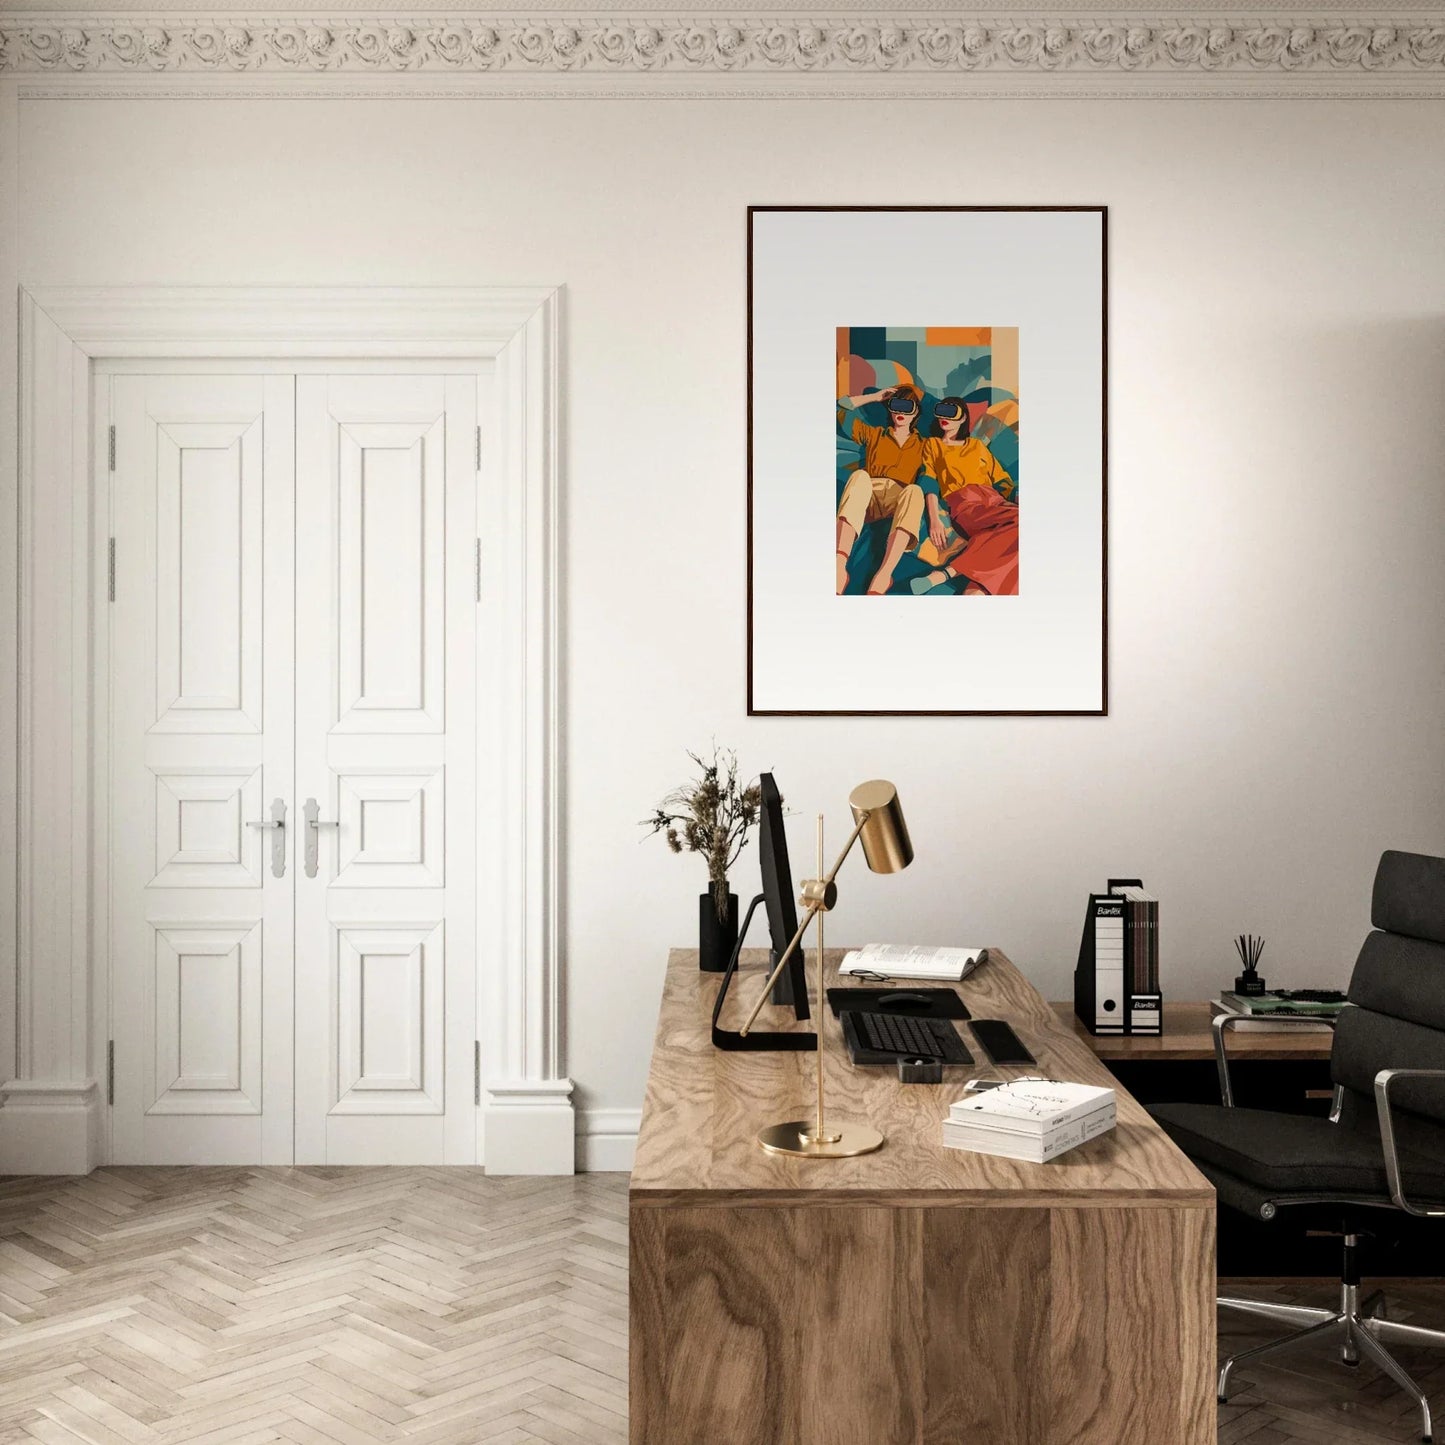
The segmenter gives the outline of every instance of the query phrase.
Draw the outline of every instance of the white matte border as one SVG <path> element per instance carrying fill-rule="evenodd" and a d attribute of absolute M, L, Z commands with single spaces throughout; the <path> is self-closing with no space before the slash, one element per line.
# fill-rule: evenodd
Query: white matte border
<path fill-rule="evenodd" d="M 749 210 L 749 712 L 753 714 L 1102 714 L 1106 712 L 1106 207 L 969 208 L 757 207 Z M 836 476 L 833 431 L 836 327 L 1018 326 L 1021 439 L 1020 594 L 1016 597 L 835 597 L 832 565 Z"/>

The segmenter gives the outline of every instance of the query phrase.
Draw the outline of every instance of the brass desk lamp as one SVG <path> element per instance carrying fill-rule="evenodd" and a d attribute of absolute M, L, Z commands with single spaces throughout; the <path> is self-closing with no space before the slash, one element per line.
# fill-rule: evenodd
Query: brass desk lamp
<path fill-rule="evenodd" d="M 836 877 L 855 843 L 861 841 L 869 868 L 882 874 L 900 871 L 913 861 L 913 850 L 894 784 L 880 779 L 859 784 L 848 799 L 856 825 L 829 873 L 803 882 L 799 901 L 806 911 L 740 1033 L 747 1036 L 780 974 L 799 945 L 810 923 L 816 918 L 817 1006 L 817 1098 L 815 1119 L 789 1121 L 768 1126 L 757 1135 L 759 1145 L 768 1152 L 814 1158 L 852 1157 L 877 1150 L 884 1142 L 882 1134 L 868 1125 L 825 1121 L 823 1028 L 827 1014 L 824 981 L 824 913 L 833 909 L 837 899 Z M 823 816 L 817 819 L 817 867 L 821 875 L 824 864 Z"/>

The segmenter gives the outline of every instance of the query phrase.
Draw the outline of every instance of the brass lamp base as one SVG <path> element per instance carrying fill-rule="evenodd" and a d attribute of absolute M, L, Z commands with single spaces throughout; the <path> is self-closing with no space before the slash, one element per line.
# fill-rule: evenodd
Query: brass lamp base
<path fill-rule="evenodd" d="M 884 1135 L 869 1126 L 828 1120 L 826 1139 L 813 1139 L 816 1120 L 790 1121 L 769 1126 L 757 1134 L 758 1144 L 768 1153 L 814 1158 L 841 1158 L 859 1156 L 878 1150 L 884 1142 Z"/>

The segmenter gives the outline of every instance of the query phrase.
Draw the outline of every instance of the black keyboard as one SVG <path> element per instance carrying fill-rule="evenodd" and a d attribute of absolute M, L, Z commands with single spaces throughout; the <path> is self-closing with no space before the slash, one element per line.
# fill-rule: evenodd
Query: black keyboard
<path fill-rule="evenodd" d="M 891 1062 L 899 1057 L 934 1060 L 949 1064 L 972 1064 L 974 1059 L 953 1024 L 949 1020 L 851 1011 L 845 1011 L 841 1016 L 845 1037 L 855 1062 L 864 1063 Z"/>

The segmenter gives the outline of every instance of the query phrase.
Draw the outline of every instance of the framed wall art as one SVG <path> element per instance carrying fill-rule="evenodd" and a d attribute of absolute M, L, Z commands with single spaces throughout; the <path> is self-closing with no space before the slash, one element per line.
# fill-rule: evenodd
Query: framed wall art
<path fill-rule="evenodd" d="M 1107 212 L 1105 207 L 757 207 L 748 212 L 748 709 L 751 714 L 1104 714 L 1107 710 Z"/>

